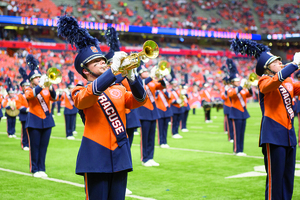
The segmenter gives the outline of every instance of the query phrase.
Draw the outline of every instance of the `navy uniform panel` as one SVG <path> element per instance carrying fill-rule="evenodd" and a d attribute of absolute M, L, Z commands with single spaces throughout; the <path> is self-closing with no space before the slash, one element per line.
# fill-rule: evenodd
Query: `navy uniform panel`
<path fill-rule="evenodd" d="M 141 126 L 141 125 L 137 111 L 137 109 L 132 109 L 130 113 L 126 114 L 126 129 L 132 128 L 136 128 Z"/>
<path fill-rule="evenodd" d="M 155 120 L 160 118 L 160 116 L 157 108 L 155 102 L 153 103 L 152 104 L 154 108 L 155 109 L 151 110 L 147 108 L 144 106 L 142 106 L 138 108 L 137 109 L 138 116 L 140 120 Z"/>
<path fill-rule="evenodd" d="M 112 151 L 83 136 L 81 145 L 78 154 L 76 168 L 76 174 L 82 175 L 85 173 L 112 173 L 126 170 L 127 171 L 132 171 L 132 162 L 130 149 L 130 145 L 128 139 L 125 144 L 119 147 Z"/>
<path fill-rule="evenodd" d="M 31 113 L 28 113 L 28 117 L 26 123 L 26 128 L 35 128 L 39 129 L 48 128 L 54 127 L 55 125 L 53 118 L 51 114 L 46 115 L 46 117 L 47 118 L 43 119 Z"/>
<path fill-rule="evenodd" d="M 246 108 L 247 107 L 242 107 L 244 108 L 244 112 L 241 111 L 233 107 L 230 108 L 229 118 L 232 119 L 246 119 L 250 117 L 250 116 Z"/>

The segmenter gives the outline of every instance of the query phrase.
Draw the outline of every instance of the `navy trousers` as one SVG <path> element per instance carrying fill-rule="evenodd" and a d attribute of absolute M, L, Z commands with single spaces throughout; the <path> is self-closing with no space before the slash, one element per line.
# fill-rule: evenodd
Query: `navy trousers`
<path fill-rule="evenodd" d="M 52 128 L 42 129 L 40 129 L 28 128 L 29 139 L 30 143 L 29 142 L 30 152 L 30 169 L 32 173 L 34 173 L 40 171 L 45 171 L 45 162 L 47 149 L 49 142 L 51 131 Z"/>
<path fill-rule="evenodd" d="M 7 131 L 8 135 L 14 135 L 15 133 L 16 117 L 11 117 L 7 115 L 6 114 L 7 118 Z"/>
<path fill-rule="evenodd" d="M 233 119 L 233 129 L 234 137 L 233 148 L 235 153 L 243 152 L 244 144 L 244 139 L 246 124 L 246 119 Z"/>
<path fill-rule="evenodd" d="M 26 121 L 21 121 L 21 146 L 22 148 L 27 147 L 29 147 L 28 138 L 27 129 L 25 127 Z"/>
<path fill-rule="evenodd" d="M 283 146 L 279 146 L 267 143 L 268 144 L 263 144 L 262 148 L 262 152 L 264 156 L 264 162 L 267 174 L 266 182 L 265 199 L 267 200 L 271 199 L 272 200 L 291 200 L 292 198 L 294 182 L 295 165 L 296 153 L 296 146 L 290 147 Z"/>
<path fill-rule="evenodd" d="M 147 162 L 148 160 L 153 159 L 154 155 L 155 136 L 156 120 L 140 120 L 141 124 L 141 143 L 142 147 L 141 158 L 143 162 Z"/>
<path fill-rule="evenodd" d="M 233 140 L 234 138 L 233 128 L 233 124 L 232 119 L 229 119 L 229 114 L 225 114 L 224 117 L 224 130 L 228 132 L 228 140 Z"/>
<path fill-rule="evenodd" d="M 196 113 L 196 108 L 193 108 L 193 115 L 197 114 Z"/>
<path fill-rule="evenodd" d="M 204 110 L 205 114 L 205 120 L 210 120 L 211 118 L 210 114 L 211 110 L 211 109 L 207 110 Z"/>
<path fill-rule="evenodd" d="M 76 114 L 72 114 L 68 115 L 64 115 L 65 117 L 65 123 L 66 133 L 66 137 L 71 136 L 73 136 L 74 126 L 74 124 L 76 120 Z"/>
<path fill-rule="evenodd" d="M 158 140 L 159 145 L 163 144 L 167 144 L 167 136 L 168 128 L 168 124 L 170 120 L 170 117 L 165 117 L 167 118 L 162 118 L 158 119 L 158 134 L 159 142 Z"/>
<path fill-rule="evenodd" d="M 136 128 L 130 128 L 126 129 L 126 130 L 128 137 L 130 145 L 131 148 L 132 144 L 134 136 L 134 132 Z"/>
<path fill-rule="evenodd" d="M 181 117 L 181 113 L 177 114 L 173 114 L 172 119 L 172 135 L 178 134 L 178 131 Z"/>
<path fill-rule="evenodd" d="M 125 200 L 125 196 L 127 183 L 127 176 L 128 172 L 126 171 L 120 171 L 122 172 L 110 173 L 86 173 L 84 174 L 85 186 L 86 196 L 86 200 Z"/>
<path fill-rule="evenodd" d="M 54 110 L 57 104 L 57 113 L 60 113 L 61 107 L 61 101 L 57 101 L 52 103 L 51 113 L 54 114 Z"/>
<path fill-rule="evenodd" d="M 187 128 L 186 125 L 189 112 L 189 110 L 187 110 L 181 114 L 181 129 L 186 129 Z"/>

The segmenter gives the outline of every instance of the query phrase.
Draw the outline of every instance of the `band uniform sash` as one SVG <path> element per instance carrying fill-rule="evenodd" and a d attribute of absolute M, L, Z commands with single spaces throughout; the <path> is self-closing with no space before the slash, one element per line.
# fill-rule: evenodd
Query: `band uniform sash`
<path fill-rule="evenodd" d="M 166 108 L 170 106 L 169 105 L 165 97 L 162 92 L 162 91 L 159 90 L 158 93 L 163 103 Z"/>
<path fill-rule="evenodd" d="M 155 100 L 154 97 L 150 89 L 147 85 L 145 85 L 146 91 L 149 98 L 152 104 L 153 102 L 154 104 Z"/>
<path fill-rule="evenodd" d="M 290 94 L 284 86 L 280 85 L 279 87 L 279 91 L 282 97 L 284 105 L 285 105 L 285 108 L 291 120 L 294 118 L 294 112 L 292 106 L 292 99 Z"/>
<path fill-rule="evenodd" d="M 50 114 L 49 111 L 49 109 L 42 95 L 40 94 L 39 94 L 36 96 L 42 108 L 42 109 L 44 112 L 46 116 Z"/>
<path fill-rule="evenodd" d="M 107 120 L 111 127 L 116 137 L 119 148 L 120 147 L 126 143 L 127 141 L 126 129 L 114 105 L 108 96 L 103 92 L 99 97 L 98 99 L 98 103 L 107 119 Z"/>

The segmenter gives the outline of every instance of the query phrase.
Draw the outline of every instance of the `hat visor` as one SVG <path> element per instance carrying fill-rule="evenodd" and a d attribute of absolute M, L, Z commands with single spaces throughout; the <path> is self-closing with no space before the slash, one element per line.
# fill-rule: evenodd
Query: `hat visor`
<path fill-rule="evenodd" d="M 31 84 L 28 82 L 24 82 L 26 83 L 21 84 L 21 86 L 29 86 Z"/>
<path fill-rule="evenodd" d="M 272 57 L 268 59 L 265 65 L 266 66 L 270 65 L 270 64 L 276 60 L 280 60 L 281 62 L 282 58 L 278 56 L 272 56 Z"/>
<path fill-rule="evenodd" d="M 240 78 L 238 77 L 236 78 L 235 78 L 231 80 L 232 82 L 239 81 L 240 81 Z"/>
<path fill-rule="evenodd" d="M 86 64 L 90 62 L 95 59 L 99 58 L 103 58 L 107 64 L 107 60 L 105 56 L 106 55 L 100 54 L 94 54 L 90 56 L 83 61 L 83 64 Z"/>
<path fill-rule="evenodd" d="M 37 77 L 41 77 L 41 74 L 34 74 L 30 77 L 30 81 L 35 78 Z"/>

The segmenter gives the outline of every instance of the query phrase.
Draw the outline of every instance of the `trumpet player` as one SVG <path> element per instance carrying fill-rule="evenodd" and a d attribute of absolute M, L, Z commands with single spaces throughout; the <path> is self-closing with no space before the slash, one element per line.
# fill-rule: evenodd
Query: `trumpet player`
<path fill-rule="evenodd" d="M 152 70 L 150 76 L 147 68 L 142 64 L 137 70 L 140 76 L 143 81 L 143 84 L 148 96 L 146 103 L 142 106 L 138 108 L 138 113 L 141 123 L 141 155 L 142 165 L 148 167 L 155 166 L 159 166 L 159 163 L 155 162 L 154 159 L 155 132 L 156 126 L 156 122 L 160 117 L 157 107 L 155 96 L 155 92 L 158 90 L 163 90 L 166 86 L 165 80 L 161 79 L 158 82 L 155 77 L 156 77 L 155 70 Z"/>
<path fill-rule="evenodd" d="M 15 89 L 12 84 L 10 78 L 8 78 L 6 82 L 7 82 L 7 92 L 8 94 L 4 99 L 2 103 L 2 105 L 6 110 L 5 115 L 7 118 L 7 133 L 9 138 L 14 138 L 16 137 L 15 133 L 16 117 L 19 113 L 19 111 L 16 106 L 16 102 L 18 99 L 17 95 L 16 94 Z"/>
<path fill-rule="evenodd" d="M 203 84 L 204 88 L 200 91 L 201 101 L 202 99 L 201 103 L 204 111 L 205 119 L 205 123 L 212 123 L 211 116 L 211 106 L 212 102 L 211 91 L 211 86 L 210 88 L 209 83 L 205 83 Z"/>
<path fill-rule="evenodd" d="M 69 140 L 74 140 L 75 138 L 73 135 L 74 130 L 75 132 L 76 124 L 76 118 L 78 110 L 75 106 L 73 101 L 72 99 L 71 92 L 74 87 L 75 87 L 74 82 L 74 73 L 71 71 L 69 71 L 68 74 L 69 79 L 69 83 L 67 83 L 67 87 L 62 94 L 60 100 L 65 102 L 64 115 L 65 120 L 66 138 Z"/>
<path fill-rule="evenodd" d="M 28 76 L 32 87 L 27 87 L 25 90 L 25 96 L 28 101 L 29 109 L 26 124 L 27 131 L 29 136 L 30 160 L 30 170 L 34 177 L 47 177 L 45 164 L 46 154 L 50 138 L 52 127 L 56 126 L 55 125 L 50 109 L 50 100 L 55 101 L 58 99 L 55 91 L 51 84 L 49 87 L 49 78 L 45 75 L 42 76 L 38 68 L 38 61 L 29 53 L 26 58 L 26 62 L 29 67 L 31 71 Z"/>
<path fill-rule="evenodd" d="M 182 113 L 180 119 L 180 127 L 182 132 L 188 132 L 187 125 L 187 120 L 190 108 L 189 102 L 188 101 L 188 97 L 189 99 L 187 92 L 188 86 L 184 83 L 182 84 L 181 85 L 182 89 L 181 90 L 181 95 L 183 98 L 183 103 L 184 101 L 182 108 L 183 108 Z"/>
<path fill-rule="evenodd" d="M 178 82 L 174 77 L 172 81 L 171 79 L 172 88 L 171 91 L 172 97 L 171 108 L 173 113 L 172 120 L 172 138 L 179 139 L 183 137 L 179 134 L 179 128 L 181 116 L 183 112 L 184 99 L 180 97 L 182 97 L 181 90 L 178 84 Z"/>
<path fill-rule="evenodd" d="M 26 127 L 26 122 L 28 111 L 29 111 L 28 102 L 25 96 L 25 89 L 30 86 L 30 82 L 27 75 L 25 70 L 21 67 L 20 66 L 19 71 L 23 79 L 20 85 L 22 89 L 22 90 L 18 95 L 19 108 L 18 109 L 20 110 L 19 119 L 20 123 L 21 121 L 21 146 L 23 150 L 28 151 L 29 149 L 29 144 L 27 131 L 25 127 Z"/>
<path fill-rule="evenodd" d="M 233 127 L 233 136 L 234 134 L 233 149 L 235 155 L 240 156 L 247 156 L 244 152 L 244 140 L 246 124 L 246 119 L 250 117 L 246 107 L 247 107 L 247 101 L 246 99 L 252 96 L 252 89 L 250 88 L 243 88 L 244 86 L 241 82 L 236 66 L 232 59 L 227 59 L 227 61 L 230 73 L 230 79 L 232 86 L 233 87 L 229 88 L 227 92 L 232 104 L 230 109 L 229 118 L 232 119 Z"/>
<path fill-rule="evenodd" d="M 75 45 L 78 51 L 74 63 L 76 71 L 88 81 L 91 81 L 86 87 L 82 86 L 76 86 L 72 91 L 72 97 L 75 107 L 82 111 L 85 125 L 83 136 L 78 154 L 76 166 L 76 174 L 84 176 L 86 196 L 86 199 L 92 199 L 103 200 L 107 199 L 116 200 L 124 200 L 126 189 L 128 172 L 132 171 L 132 164 L 130 147 L 126 132 L 126 122 L 125 109 L 134 109 L 144 104 L 146 99 L 146 93 L 141 83 L 135 75 L 134 69 L 128 69 L 126 75 L 132 92 L 128 92 L 123 86 L 113 84 L 117 74 L 130 63 L 125 52 L 115 52 L 112 61 L 111 67 L 107 67 L 107 61 L 99 46 L 99 41 L 91 36 L 86 29 L 80 28 L 78 23 L 74 18 L 66 16 L 59 17 L 58 28 L 58 34 L 68 40 L 68 42 Z"/>

